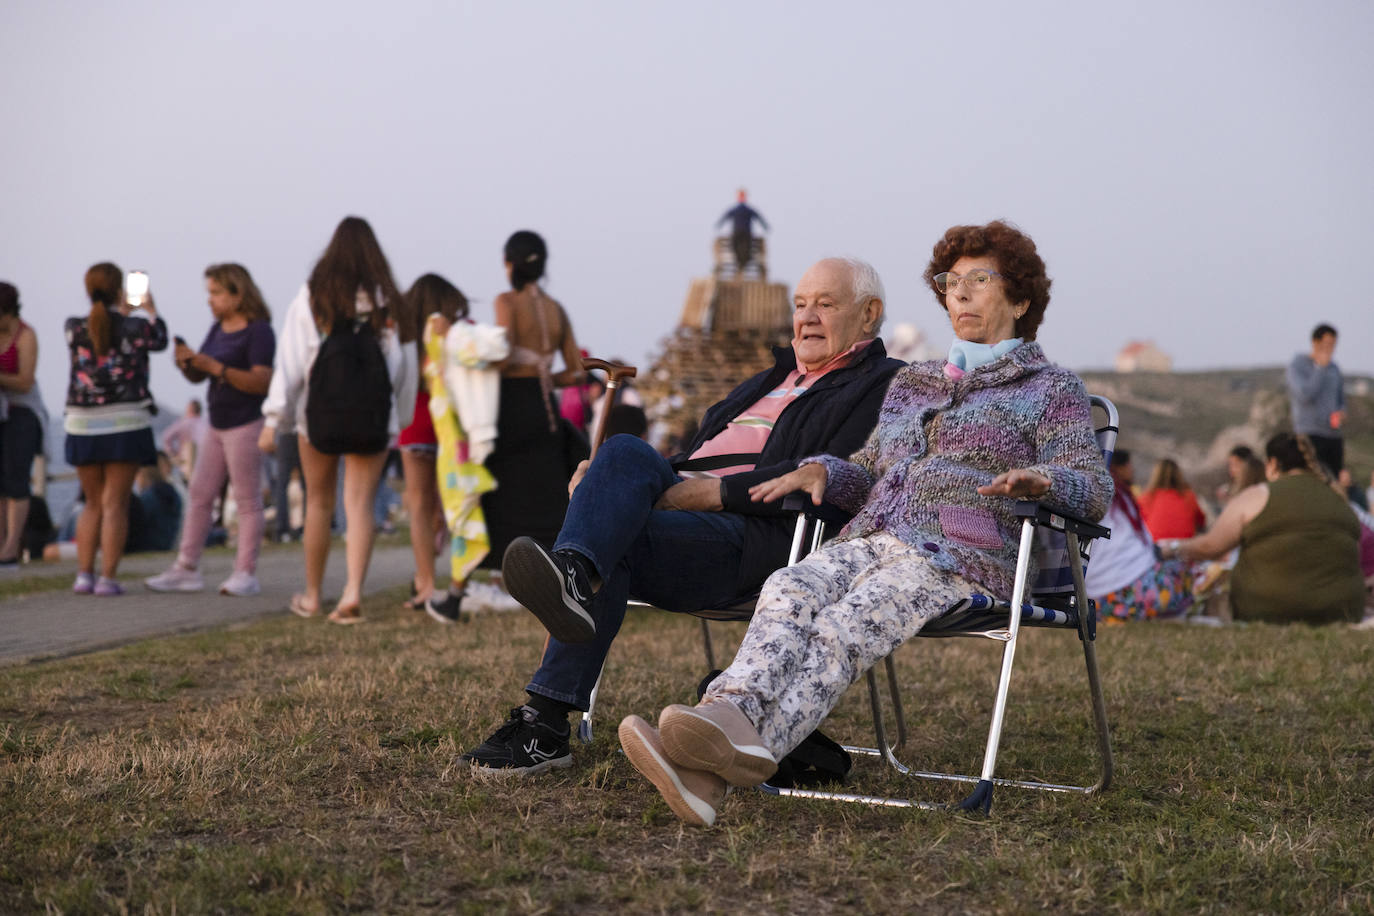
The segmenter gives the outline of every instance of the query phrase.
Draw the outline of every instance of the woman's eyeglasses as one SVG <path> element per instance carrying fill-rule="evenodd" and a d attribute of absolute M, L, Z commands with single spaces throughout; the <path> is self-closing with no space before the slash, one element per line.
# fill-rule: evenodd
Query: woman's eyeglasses
<path fill-rule="evenodd" d="M 933 280 L 938 291 L 943 294 L 955 289 L 962 283 L 968 283 L 971 291 L 981 290 L 987 287 L 993 277 L 1002 275 L 996 272 L 984 269 L 975 269 L 962 276 L 949 272 L 943 272 L 934 276 Z"/>

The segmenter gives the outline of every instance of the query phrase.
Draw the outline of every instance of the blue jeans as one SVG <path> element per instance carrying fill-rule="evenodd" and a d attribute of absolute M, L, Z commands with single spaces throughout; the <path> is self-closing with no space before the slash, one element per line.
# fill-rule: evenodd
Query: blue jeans
<path fill-rule="evenodd" d="M 573 496 L 555 548 L 575 550 L 591 561 L 604 582 L 588 607 L 596 626 L 596 636 L 589 643 L 565 644 L 552 638 L 527 691 L 587 710 L 592 689 L 625 616 L 629 595 L 668 611 L 687 612 L 730 604 L 737 596 L 745 518 L 735 513 L 655 510 L 652 506 L 666 489 L 681 479 L 648 444 L 633 436 L 617 435 L 605 442 Z"/>

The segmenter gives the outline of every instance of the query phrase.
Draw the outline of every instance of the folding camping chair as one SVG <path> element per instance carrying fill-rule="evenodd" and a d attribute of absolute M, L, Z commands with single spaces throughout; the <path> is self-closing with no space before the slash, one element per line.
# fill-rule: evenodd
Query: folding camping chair
<path fill-rule="evenodd" d="M 908 768 L 893 753 L 905 743 L 907 730 L 891 654 L 884 661 L 896 725 L 897 743 L 888 744 L 881 696 L 873 668 L 866 675 L 874 723 L 876 748 L 845 746 L 849 753 L 883 758 L 900 774 L 936 780 L 972 783 L 976 787 L 965 799 L 952 805 L 909 799 L 792 788 L 761 787 L 770 794 L 886 806 L 990 811 L 994 786 L 998 785 L 1065 793 L 1090 794 L 1106 790 L 1112 781 L 1113 761 L 1108 724 L 1095 653 L 1096 607 L 1086 594 L 1083 571 L 1093 539 L 1111 536 L 1108 529 L 1085 520 L 1050 512 L 1035 502 L 1019 502 L 1015 510 L 1022 523 L 1013 593 L 1009 602 L 981 594 L 970 595 L 941 616 L 926 624 L 918 635 L 925 637 L 974 636 L 1002 642 L 1002 659 L 980 776 L 921 771 Z M 1083 649 L 1101 772 L 1096 782 L 1086 786 L 1053 784 L 1040 781 L 996 778 L 994 772 L 1004 721 L 1014 658 L 1021 625 L 1077 632 Z M 1115 406 L 1103 396 L 1090 396 L 1093 407 L 1104 415 L 1104 421 L 1096 427 L 1096 436 L 1106 463 L 1115 449 L 1119 419 Z M 1039 573 L 1034 583 L 1028 581 L 1033 552 L 1038 560 Z M 818 544 L 822 534 L 812 535 Z"/>

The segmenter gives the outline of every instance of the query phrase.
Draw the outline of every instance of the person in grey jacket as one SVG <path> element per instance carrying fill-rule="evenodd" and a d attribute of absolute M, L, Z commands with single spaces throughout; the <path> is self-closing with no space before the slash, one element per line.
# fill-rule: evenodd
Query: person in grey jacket
<path fill-rule="evenodd" d="M 1329 324 L 1319 324 L 1311 333 L 1311 353 L 1295 355 L 1286 372 L 1294 431 L 1310 438 L 1321 462 L 1327 466 L 1333 475 L 1339 474 L 1343 467 L 1343 440 L 1342 427 L 1345 416 L 1345 403 L 1342 374 L 1333 357 L 1338 332 Z"/>

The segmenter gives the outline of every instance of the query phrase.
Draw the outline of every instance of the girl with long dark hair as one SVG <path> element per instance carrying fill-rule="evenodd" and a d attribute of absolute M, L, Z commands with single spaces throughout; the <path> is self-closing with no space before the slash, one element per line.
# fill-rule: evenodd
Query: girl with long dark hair
<path fill-rule="evenodd" d="M 349 624 L 361 621 L 362 589 L 374 538 L 373 503 L 387 454 L 385 444 L 375 451 L 326 453 L 311 443 L 307 415 L 311 403 L 307 388 L 316 359 L 327 336 L 341 330 L 374 338 L 385 362 L 391 392 L 386 434 L 393 437 L 410 424 L 415 404 L 417 326 L 407 300 L 398 291 L 387 260 L 368 222 L 352 215 L 341 222 L 306 283 L 288 307 L 263 414 L 266 421 L 258 443 L 264 452 L 274 452 L 277 431 L 294 429 L 298 437 L 302 469 L 306 484 L 305 553 L 305 590 L 291 598 L 290 609 L 300 617 L 313 617 L 321 614 L 321 588 L 328 557 L 330 531 L 340 459 L 343 465 L 347 581 L 335 608 L 327 617 L 332 623 Z M 329 394 L 338 406 L 371 393 L 356 389 Z"/>

